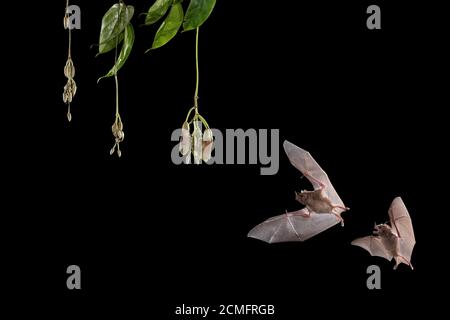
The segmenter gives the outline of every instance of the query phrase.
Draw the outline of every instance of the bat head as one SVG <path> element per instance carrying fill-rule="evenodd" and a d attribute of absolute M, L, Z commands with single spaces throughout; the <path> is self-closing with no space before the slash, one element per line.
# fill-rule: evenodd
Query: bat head
<path fill-rule="evenodd" d="M 379 224 L 374 226 L 374 232 L 373 232 L 375 235 L 386 236 L 391 233 L 391 228 L 388 224 L 382 223 L 384 224 Z"/>
<path fill-rule="evenodd" d="M 296 200 L 302 204 L 305 205 L 307 205 L 308 197 L 309 199 L 309 193 L 305 190 L 300 191 L 302 192 L 296 192 Z"/>

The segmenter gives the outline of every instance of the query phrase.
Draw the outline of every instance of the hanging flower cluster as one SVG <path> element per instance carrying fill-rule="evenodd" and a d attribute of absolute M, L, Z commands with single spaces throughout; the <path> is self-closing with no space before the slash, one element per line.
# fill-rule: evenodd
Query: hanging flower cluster
<path fill-rule="evenodd" d="M 213 147 L 213 141 L 214 139 L 212 131 L 204 118 L 199 114 L 195 108 L 192 108 L 188 113 L 186 120 L 183 124 L 181 131 L 179 150 L 182 155 L 186 157 L 186 163 L 190 163 L 191 155 L 192 153 L 195 164 L 201 164 L 202 161 L 206 162 L 210 160 Z M 188 121 L 190 114 L 194 109 L 196 113 L 191 121 Z M 204 132 L 202 132 L 202 125 L 206 128 Z M 191 124 L 193 126 L 193 130 L 191 133 Z"/>
<path fill-rule="evenodd" d="M 180 152 L 185 155 L 193 154 L 195 164 L 210 160 L 213 147 L 213 134 L 206 121 L 198 112 L 199 66 L 199 28 L 209 17 L 215 6 L 217 0 L 190 0 L 186 10 L 182 7 L 189 1 L 178 0 L 156 0 L 146 13 L 145 25 L 152 25 L 161 19 L 164 20 L 156 32 L 151 49 L 159 48 L 165 45 L 176 35 L 181 28 L 185 31 L 196 30 L 195 50 L 196 64 L 196 84 L 194 98 L 194 106 L 189 111 L 183 127 L 182 143 L 180 145 Z M 134 6 L 126 5 L 123 0 L 119 0 L 103 15 L 100 33 L 99 48 L 97 56 L 112 51 L 116 53 L 113 67 L 100 79 L 111 77 L 115 78 L 115 119 L 111 128 L 114 139 L 114 144 L 110 151 L 111 156 L 115 153 L 121 158 L 122 153 L 119 145 L 124 141 L 124 126 L 119 111 L 119 89 L 118 72 L 123 66 L 131 53 L 135 38 L 134 30 L 131 21 L 134 14 Z M 68 106 L 67 119 L 71 121 L 70 105 L 77 91 L 77 87 L 74 80 L 75 70 L 71 55 L 71 23 L 68 10 L 70 0 L 66 0 L 66 12 L 64 18 L 64 27 L 69 30 L 69 43 L 68 58 L 63 72 L 68 80 L 64 88 L 63 100 Z M 189 116 L 194 112 L 191 120 Z M 206 128 L 202 132 L 202 126 Z"/>
<path fill-rule="evenodd" d="M 121 157 L 120 143 L 124 140 L 123 124 L 121 120 L 119 115 L 115 122 L 112 126 L 112 132 L 115 139 L 115 143 L 113 147 L 110 151 L 110 155 L 112 155 L 115 151 L 117 147 L 117 153 L 118 157 Z"/>
<path fill-rule="evenodd" d="M 135 37 L 134 30 L 130 21 L 134 14 L 134 6 L 127 5 L 122 1 L 112 6 L 105 14 L 102 20 L 102 24 L 100 34 L 99 47 L 99 51 L 98 55 L 114 50 L 115 54 L 115 61 L 114 65 L 109 72 L 98 80 L 109 77 L 114 77 L 115 81 L 116 98 L 115 115 L 115 120 L 112 126 L 112 133 L 115 140 L 114 145 L 110 151 L 110 155 L 113 155 L 115 151 L 120 158 L 122 154 L 120 148 L 120 144 L 124 139 L 123 123 L 119 111 L 119 89 L 118 72 L 126 62 L 131 52 L 134 42 Z M 122 43 L 121 49 L 119 53 L 119 44 Z"/>
<path fill-rule="evenodd" d="M 181 27 L 183 27 L 183 31 L 196 30 L 195 47 L 196 71 L 196 84 L 194 96 L 194 105 L 188 112 L 185 122 L 183 123 L 179 147 L 180 153 L 186 157 L 186 162 L 190 163 L 192 153 L 194 159 L 194 163 L 199 164 L 203 161 L 207 162 L 211 157 L 211 153 L 213 149 L 213 134 L 208 124 L 204 118 L 198 111 L 199 73 L 199 30 L 201 25 L 207 20 L 215 6 L 216 0 L 190 0 L 185 14 L 181 0 L 156 0 L 146 15 L 145 25 L 151 25 L 155 23 L 165 16 L 164 20 L 155 35 L 152 46 L 148 51 L 162 47 L 175 37 Z M 190 121 L 189 119 L 193 111 L 195 113 Z M 201 132 L 204 125 L 205 131 Z"/>
<path fill-rule="evenodd" d="M 70 54 L 64 68 L 64 74 L 68 80 L 65 86 L 64 87 L 63 98 L 63 102 L 68 105 L 67 118 L 69 122 L 70 122 L 72 118 L 70 108 L 74 95 L 75 96 L 77 89 L 76 83 L 73 78 L 74 78 L 75 74 L 75 70 L 72 59 L 71 60 Z"/>
<path fill-rule="evenodd" d="M 66 3 L 66 8 L 63 22 L 64 28 L 68 30 L 69 43 L 68 46 L 68 58 L 66 64 L 64 68 L 64 76 L 68 79 L 66 84 L 64 87 L 63 98 L 63 102 L 68 105 L 67 118 L 70 123 L 72 118 L 71 113 L 70 107 L 77 90 L 76 84 L 74 80 L 75 72 L 75 68 L 72 60 L 71 53 L 71 30 L 69 14 L 68 9 L 69 11 L 69 1 L 67 0 Z"/>

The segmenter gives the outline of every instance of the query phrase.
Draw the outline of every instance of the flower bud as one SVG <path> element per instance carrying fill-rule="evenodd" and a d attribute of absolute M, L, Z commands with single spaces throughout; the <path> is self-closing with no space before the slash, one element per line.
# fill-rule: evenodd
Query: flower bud
<path fill-rule="evenodd" d="M 186 121 L 182 126 L 181 133 L 179 147 L 179 152 L 184 156 L 185 156 L 190 153 L 192 144 L 192 141 L 191 136 L 189 130 L 189 125 Z"/>
<path fill-rule="evenodd" d="M 196 126 L 192 135 L 193 139 L 193 149 L 194 163 L 196 164 L 200 164 L 202 159 L 202 133 L 200 128 Z"/>
<path fill-rule="evenodd" d="M 206 129 L 203 135 L 202 150 L 202 160 L 205 162 L 209 161 L 210 157 L 211 159 L 211 155 L 213 148 L 213 139 L 214 141 L 212 130 L 210 129 Z"/>

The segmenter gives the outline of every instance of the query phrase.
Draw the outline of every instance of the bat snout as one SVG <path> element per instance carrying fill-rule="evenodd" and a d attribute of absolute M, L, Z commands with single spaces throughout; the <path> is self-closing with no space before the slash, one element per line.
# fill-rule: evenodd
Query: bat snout
<path fill-rule="evenodd" d="M 295 199 L 302 204 L 305 205 L 306 193 L 305 195 L 304 191 L 300 191 L 302 192 L 295 192 Z"/>

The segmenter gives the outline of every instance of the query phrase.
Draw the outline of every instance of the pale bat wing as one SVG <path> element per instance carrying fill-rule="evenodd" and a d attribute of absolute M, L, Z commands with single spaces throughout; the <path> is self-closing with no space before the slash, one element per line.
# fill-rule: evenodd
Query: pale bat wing
<path fill-rule="evenodd" d="M 283 242 L 304 241 L 339 223 L 339 219 L 333 214 L 321 213 L 322 214 L 311 213 L 309 217 L 301 216 L 304 214 L 308 214 L 308 211 L 305 207 L 304 209 L 272 217 L 254 227 L 248 234 L 249 237 L 261 240 L 270 243 Z"/>
<path fill-rule="evenodd" d="M 391 226 L 394 232 L 398 235 L 399 239 L 399 249 L 401 256 L 408 260 L 408 264 L 411 258 L 412 252 L 416 242 L 413 228 L 411 219 L 407 209 L 401 197 L 396 197 L 393 201 L 389 209 L 389 214 Z"/>
<path fill-rule="evenodd" d="M 365 236 L 367 237 L 358 238 L 352 241 L 351 244 L 357 246 L 358 246 L 366 250 L 373 256 L 378 256 L 386 259 L 390 261 L 393 257 L 391 253 L 386 249 L 382 242 L 380 238 L 375 236 Z"/>
<path fill-rule="evenodd" d="M 315 190 L 320 188 L 319 180 L 325 186 L 324 191 L 326 195 L 331 201 L 335 205 L 345 207 L 343 202 L 337 193 L 330 181 L 326 173 L 306 150 L 302 149 L 291 143 L 286 140 L 283 144 L 284 149 L 292 165 L 300 171 L 312 184 Z M 341 212 L 345 210 L 340 209 L 336 209 Z"/>

